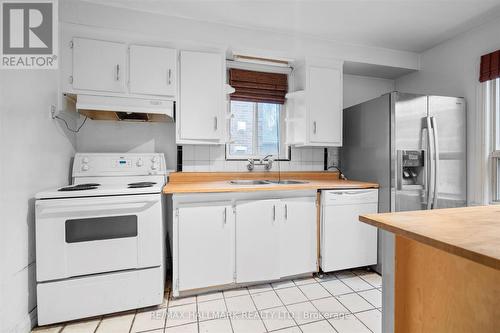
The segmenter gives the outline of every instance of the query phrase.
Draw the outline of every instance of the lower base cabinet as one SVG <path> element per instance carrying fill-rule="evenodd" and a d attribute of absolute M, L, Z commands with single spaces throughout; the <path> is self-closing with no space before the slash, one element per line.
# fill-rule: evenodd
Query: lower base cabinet
<path fill-rule="evenodd" d="M 308 272 L 317 271 L 317 205 L 315 196 L 307 197 L 291 198 L 282 200 L 282 219 L 280 225 L 280 275 L 283 277 L 296 275 Z"/>
<path fill-rule="evenodd" d="M 240 283 L 275 280 L 284 277 L 317 271 L 317 224 L 316 219 L 317 213 L 315 196 L 273 200 L 263 200 L 240 202 L 236 202 L 236 282 Z"/>
<path fill-rule="evenodd" d="M 301 191 L 302 196 L 290 195 L 282 197 L 271 194 L 247 197 L 233 194 L 233 199 L 219 195 L 200 195 L 182 196 L 182 199 L 173 198 L 173 218 L 169 223 L 169 233 L 173 262 L 173 295 L 178 296 L 182 292 L 235 284 L 245 284 L 276 280 L 284 277 L 317 272 L 317 211 L 315 191 Z"/>
<path fill-rule="evenodd" d="M 178 251 L 177 255 L 178 277 L 178 290 L 184 290 L 198 289 L 213 286 L 229 284 L 234 282 L 234 217 L 231 204 L 222 203 L 213 203 L 205 205 L 191 204 L 177 208 L 178 228 Z"/>
<path fill-rule="evenodd" d="M 280 244 L 278 240 L 280 239 L 280 220 L 279 216 L 280 204 L 280 200 L 258 200 L 254 201 L 249 201 L 237 202 L 235 207 L 236 213 L 236 283 L 242 283 L 271 280 L 279 279 L 281 277 L 280 272 Z"/>

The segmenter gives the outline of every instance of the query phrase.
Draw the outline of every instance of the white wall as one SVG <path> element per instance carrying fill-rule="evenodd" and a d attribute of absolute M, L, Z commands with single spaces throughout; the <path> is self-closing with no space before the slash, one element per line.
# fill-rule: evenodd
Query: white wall
<path fill-rule="evenodd" d="M 76 147 L 78 152 L 130 152 L 134 153 L 153 152 L 164 153 L 168 169 L 175 170 L 176 166 L 175 123 L 140 123 L 109 121 L 93 121 L 89 119 L 77 135 L 77 142 Z"/>
<path fill-rule="evenodd" d="M 468 125 L 468 199 L 471 204 L 482 204 L 481 173 L 480 164 L 481 156 L 480 149 L 482 142 L 482 134 L 481 125 L 478 121 L 480 113 L 478 105 L 480 97 L 480 83 L 478 83 L 480 58 L 481 55 L 500 49 L 500 40 L 498 36 L 500 29 L 500 19 L 497 19 L 439 45 L 423 53 L 421 59 L 421 71 L 407 75 L 396 80 L 396 87 L 397 91 L 427 94 L 447 95 L 465 97 L 467 101 Z"/>
<path fill-rule="evenodd" d="M 30 314 L 35 315 L 34 309 L 36 305 L 35 282 L 34 223 L 34 194 L 41 190 L 67 184 L 71 159 L 74 154 L 74 135 L 62 130 L 61 124 L 49 118 L 50 104 L 57 104 L 57 72 L 49 70 L 2 70 L 0 74 L 0 157 L 0 268 L 0 332 L 29 332 L 31 327 Z"/>
<path fill-rule="evenodd" d="M 346 108 L 369 100 L 380 96 L 386 93 L 394 91 L 395 87 L 395 83 L 394 80 L 370 77 L 350 75 L 343 75 L 343 107 Z"/>

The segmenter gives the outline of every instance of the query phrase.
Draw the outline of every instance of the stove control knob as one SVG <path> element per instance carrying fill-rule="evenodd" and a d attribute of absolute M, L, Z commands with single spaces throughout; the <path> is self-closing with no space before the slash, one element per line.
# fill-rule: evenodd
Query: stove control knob
<path fill-rule="evenodd" d="M 87 157 L 83 157 L 82 159 L 82 163 L 87 164 L 89 163 L 89 158 Z"/>
<path fill-rule="evenodd" d="M 158 158 L 156 155 L 152 157 L 151 161 L 154 163 L 156 163 L 158 159 Z"/>
<path fill-rule="evenodd" d="M 137 161 L 136 165 L 139 167 L 142 167 L 144 163 L 142 159 L 143 158 L 139 158 Z"/>
<path fill-rule="evenodd" d="M 157 165 L 154 161 L 152 165 L 151 164 L 151 169 L 154 170 L 156 170 L 158 166 Z"/>
<path fill-rule="evenodd" d="M 84 171 L 88 171 L 89 170 L 89 166 L 86 164 L 85 164 L 81 166 L 81 170 Z"/>

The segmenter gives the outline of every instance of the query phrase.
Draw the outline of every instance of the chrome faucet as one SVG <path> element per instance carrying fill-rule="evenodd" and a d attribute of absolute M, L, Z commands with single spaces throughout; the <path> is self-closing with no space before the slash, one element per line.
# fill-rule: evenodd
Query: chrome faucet
<path fill-rule="evenodd" d="M 274 155 L 270 154 L 268 155 L 267 155 L 263 158 L 260 160 L 260 164 L 263 165 L 265 165 L 265 170 L 270 170 L 272 168 L 272 164 L 274 160 L 272 156 Z"/>
<path fill-rule="evenodd" d="M 253 171 L 253 170 L 255 166 L 255 162 L 253 158 L 249 158 L 248 160 L 249 164 L 247 166 L 248 171 Z"/>
<path fill-rule="evenodd" d="M 274 162 L 273 155 L 271 154 L 268 155 L 262 158 L 256 162 L 255 159 L 251 158 L 248 159 L 249 165 L 248 163 L 247 168 L 249 171 L 253 171 L 255 167 L 255 165 L 263 165 L 266 171 L 271 170 L 273 162 Z"/>

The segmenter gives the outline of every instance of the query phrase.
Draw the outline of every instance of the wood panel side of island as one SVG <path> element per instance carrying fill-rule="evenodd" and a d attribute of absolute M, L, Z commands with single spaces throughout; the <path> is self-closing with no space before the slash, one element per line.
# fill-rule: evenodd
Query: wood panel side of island
<path fill-rule="evenodd" d="M 491 333 L 498 333 L 500 329 L 500 270 L 495 269 L 405 237 L 396 234 L 395 293 L 395 333 L 434 332 L 443 333 L 447 332 L 460 333 L 472 332 Z"/>

